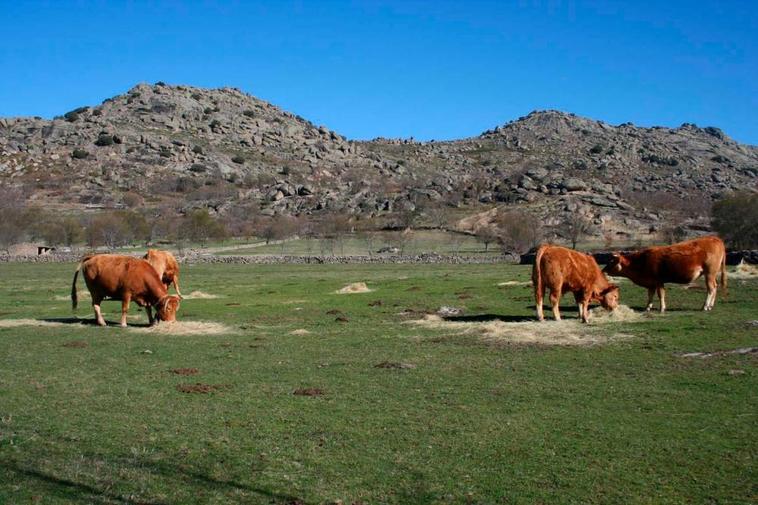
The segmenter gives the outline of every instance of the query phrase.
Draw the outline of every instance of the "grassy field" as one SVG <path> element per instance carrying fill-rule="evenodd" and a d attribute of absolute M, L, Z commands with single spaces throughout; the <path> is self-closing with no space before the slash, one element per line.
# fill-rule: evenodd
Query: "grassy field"
<path fill-rule="evenodd" d="M 67 299 L 74 265 L 0 264 L 0 504 L 33 503 L 217 504 L 234 503 L 316 504 L 321 503 L 620 503 L 753 503 L 758 502 L 755 429 L 758 419 L 756 355 L 719 354 L 708 357 L 680 357 L 680 353 L 725 350 L 758 345 L 758 328 L 747 321 L 758 318 L 758 280 L 732 281 L 729 300 L 719 299 L 713 313 L 700 313 L 703 291 L 669 288 L 670 313 L 579 327 L 571 298 L 565 297 L 565 322 L 518 323 L 534 316 L 529 285 L 498 283 L 528 280 L 527 266 L 185 266 L 181 291 L 195 295 L 181 304 L 180 323 L 222 323 L 227 329 L 181 334 L 144 331 L 145 315 L 132 307 L 134 329 L 100 328 L 74 320 Z M 516 345 L 484 334 L 489 323 L 554 333 L 584 331 L 609 341 L 591 346 Z M 455 322 L 427 326 L 410 323 L 446 304 L 465 309 Z M 624 282 L 621 302 L 639 310 L 645 297 L 642 289 Z M 347 283 L 364 281 L 373 292 L 344 295 L 333 294 Z M 117 321 L 119 303 L 105 302 L 106 320 Z M 77 314 L 91 322 L 92 315 L 86 299 Z"/>

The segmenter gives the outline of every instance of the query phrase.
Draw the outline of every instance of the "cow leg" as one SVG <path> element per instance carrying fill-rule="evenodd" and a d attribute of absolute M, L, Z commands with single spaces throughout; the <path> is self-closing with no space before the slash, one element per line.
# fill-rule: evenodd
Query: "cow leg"
<path fill-rule="evenodd" d="M 554 317 L 556 321 L 561 321 L 560 310 L 560 304 L 561 294 L 560 287 L 554 291 L 551 290 L 550 296 L 550 300 L 552 305 L 552 310 Z"/>
<path fill-rule="evenodd" d="M 535 302 L 538 321 L 544 321 L 543 302 L 545 292 L 544 287 L 541 291 L 535 287 Z"/>
<path fill-rule="evenodd" d="M 180 292 L 178 284 L 178 276 L 175 275 L 173 279 L 173 282 L 174 288 L 177 294 L 180 298 L 184 298 L 183 297 Z"/>
<path fill-rule="evenodd" d="M 152 311 L 152 307 L 150 305 L 146 305 L 146 311 L 148 318 L 149 325 L 152 326 L 154 323 L 154 319 Z"/>
<path fill-rule="evenodd" d="M 660 302 L 660 313 L 664 313 L 666 309 L 665 296 L 665 290 L 664 286 L 661 286 L 657 288 L 657 292 Z"/>
<path fill-rule="evenodd" d="M 127 294 L 125 294 L 122 303 L 122 310 L 120 324 L 121 327 L 127 327 L 127 315 L 129 308 L 130 300 L 130 296 Z"/>
<path fill-rule="evenodd" d="M 656 288 L 648 288 L 648 300 L 647 304 L 646 309 L 648 312 L 652 310 L 654 297 L 656 292 Z"/>
<path fill-rule="evenodd" d="M 102 301 L 102 297 L 97 297 L 96 295 L 92 295 L 92 305 L 95 313 L 96 319 L 97 324 L 101 326 L 106 326 L 106 323 L 102 315 L 100 305 Z"/>
<path fill-rule="evenodd" d="M 706 277 L 707 294 L 705 304 L 703 310 L 707 311 L 712 310 L 715 303 L 717 292 L 717 286 L 716 275 L 709 273 Z"/>

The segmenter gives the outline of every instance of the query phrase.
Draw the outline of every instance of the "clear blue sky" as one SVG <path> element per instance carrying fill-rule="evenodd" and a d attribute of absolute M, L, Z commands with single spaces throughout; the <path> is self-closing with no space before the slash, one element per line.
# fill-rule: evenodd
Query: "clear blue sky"
<path fill-rule="evenodd" d="M 56 1 L 42 2 L 0 0 L 0 116 L 27 115 L 53 116 L 124 92 L 136 83 L 160 81 L 208 87 L 234 86 L 353 138 L 413 136 L 419 139 L 445 139 L 471 136 L 537 109 L 554 108 L 615 123 L 630 121 L 640 125 L 678 126 L 683 122 L 718 126 L 739 141 L 758 145 L 758 1 L 603 1 L 599 2 L 534 0 L 512 1 L 288 1 Z"/>

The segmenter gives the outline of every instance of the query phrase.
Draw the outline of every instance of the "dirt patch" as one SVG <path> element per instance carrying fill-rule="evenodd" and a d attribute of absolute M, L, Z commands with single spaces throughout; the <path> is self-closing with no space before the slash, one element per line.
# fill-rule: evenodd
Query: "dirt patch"
<path fill-rule="evenodd" d="M 742 262 L 735 267 L 734 271 L 727 273 L 729 279 L 735 279 L 742 280 L 753 279 L 758 278 L 758 268 L 754 265 L 749 264 Z"/>
<path fill-rule="evenodd" d="M 72 341 L 62 344 L 63 347 L 72 348 L 84 348 L 88 347 L 88 343 L 83 341 Z"/>
<path fill-rule="evenodd" d="M 341 294 L 351 294 L 371 292 L 372 290 L 368 288 L 365 282 L 358 282 L 349 284 L 338 290 L 334 293 Z"/>
<path fill-rule="evenodd" d="M 412 286 L 408 288 L 405 290 L 408 292 L 414 292 L 421 291 L 422 288 L 418 286 Z"/>
<path fill-rule="evenodd" d="M 325 394 L 324 390 L 320 388 L 315 388 L 303 388 L 297 389 L 293 391 L 293 395 L 304 396 L 320 396 Z"/>
<path fill-rule="evenodd" d="M 199 370 L 196 368 L 177 368 L 175 369 L 171 369 L 170 372 L 177 375 L 186 376 L 195 375 L 199 373 Z"/>
<path fill-rule="evenodd" d="M 531 285 L 531 281 L 523 281 L 509 280 L 511 281 L 506 281 L 498 283 L 497 286 L 527 286 Z"/>
<path fill-rule="evenodd" d="M 230 303 L 226 303 L 225 306 L 241 306 L 241 304 L 237 302 L 234 302 Z"/>
<path fill-rule="evenodd" d="M 47 321 L 31 319 L 25 319 L 8 319 L 0 320 L 0 328 L 12 328 L 28 326 L 41 327 L 54 327 L 71 326 L 61 322 Z"/>
<path fill-rule="evenodd" d="M 373 307 L 382 306 L 383 304 L 382 300 L 374 300 L 376 301 L 369 302 L 368 305 L 369 307 Z"/>
<path fill-rule="evenodd" d="M 678 357 L 689 358 L 704 358 L 717 357 L 729 355 L 754 355 L 758 354 L 758 347 L 747 347 L 743 348 L 739 348 L 731 350 L 710 352 L 695 352 L 679 354 Z"/>
<path fill-rule="evenodd" d="M 343 316 L 339 316 L 335 318 L 335 322 L 344 323 L 350 322 L 349 321 L 349 319 L 347 317 Z"/>
<path fill-rule="evenodd" d="M 328 315 L 335 315 L 343 313 L 338 309 L 331 309 L 325 312 Z"/>
<path fill-rule="evenodd" d="M 297 329 L 290 332 L 291 335 L 299 336 L 312 334 L 311 333 L 311 332 L 305 329 Z"/>
<path fill-rule="evenodd" d="M 458 321 L 453 318 L 447 319 L 435 314 L 427 314 L 421 319 L 407 322 L 424 328 L 450 332 L 454 334 L 478 336 L 482 342 L 494 344 L 532 344 L 550 346 L 582 346 L 599 344 L 629 336 L 612 330 L 613 323 L 639 320 L 642 316 L 626 306 L 620 306 L 615 315 L 600 309 L 603 313 L 594 308 L 591 312 L 590 324 L 584 324 L 576 319 L 565 319 L 561 321 L 524 321 L 508 322 L 496 319 L 480 321 Z"/>
<path fill-rule="evenodd" d="M 375 368 L 390 369 L 412 369 L 416 368 L 416 364 L 397 362 L 393 362 L 386 361 L 379 363 L 374 366 Z"/>
<path fill-rule="evenodd" d="M 179 384 L 176 386 L 176 390 L 182 393 L 193 393 L 206 394 L 225 390 L 230 389 L 231 386 L 223 384 L 206 384 L 198 383 L 192 384 L 187 383 L 183 384 Z"/>
<path fill-rule="evenodd" d="M 183 295 L 183 299 L 216 299 L 220 296 L 207 293 L 202 291 L 197 290 L 193 291 L 187 295 Z"/>
<path fill-rule="evenodd" d="M 216 335 L 234 333 L 235 329 L 220 323 L 213 322 L 193 321 L 175 321 L 173 322 L 162 322 L 150 327 L 128 327 L 131 331 L 135 332 L 151 334 L 176 335 L 185 335 L 189 336 L 196 335 Z"/>

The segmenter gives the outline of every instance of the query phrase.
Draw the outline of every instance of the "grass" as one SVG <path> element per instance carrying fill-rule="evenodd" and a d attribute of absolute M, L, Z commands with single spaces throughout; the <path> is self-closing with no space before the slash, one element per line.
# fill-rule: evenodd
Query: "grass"
<path fill-rule="evenodd" d="M 712 314 L 699 312 L 703 291 L 669 288 L 670 312 L 637 322 L 612 324 L 608 330 L 633 336 L 590 347 L 521 346 L 485 343 L 475 336 L 406 325 L 403 310 L 426 311 L 450 304 L 482 318 L 533 317 L 529 286 L 496 286 L 502 280 L 528 280 L 527 266 L 278 266 L 204 265 L 184 267 L 182 289 L 219 295 L 216 299 L 185 300 L 179 312 L 180 321 L 220 321 L 234 330 L 222 335 L 162 335 L 77 324 L 0 329 L 0 503 L 124 503 L 129 504 L 284 503 L 626 503 L 756 503 L 755 430 L 758 405 L 755 354 L 682 359 L 680 352 L 723 350 L 757 345 L 756 327 L 745 323 L 758 315 L 758 280 L 732 282 L 729 300 L 719 299 Z M 71 318 L 69 302 L 55 298 L 68 293 L 74 266 L 51 264 L 0 265 L 0 319 Z M 621 301 L 637 309 L 644 304 L 644 290 L 624 282 Z M 374 292 L 339 296 L 333 292 L 350 282 L 365 281 Z M 209 393 L 182 393 L 177 386 L 200 383 L 217 387 Z M 105 302 L 106 320 L 117 321 L 119 303 Z M 374 366 L 385 361 L 414 364 L 415 368 L 387 369 Z M 322 396 L 294 395 L 295 389 L 320 388 Z M 169 370 L 197 367 L 198 375 L 180 376 Z M 575 311 L 566 297 L 564 317 L 575 318 Z M 78 316 L 92 318 L 86 302 Z"/>

